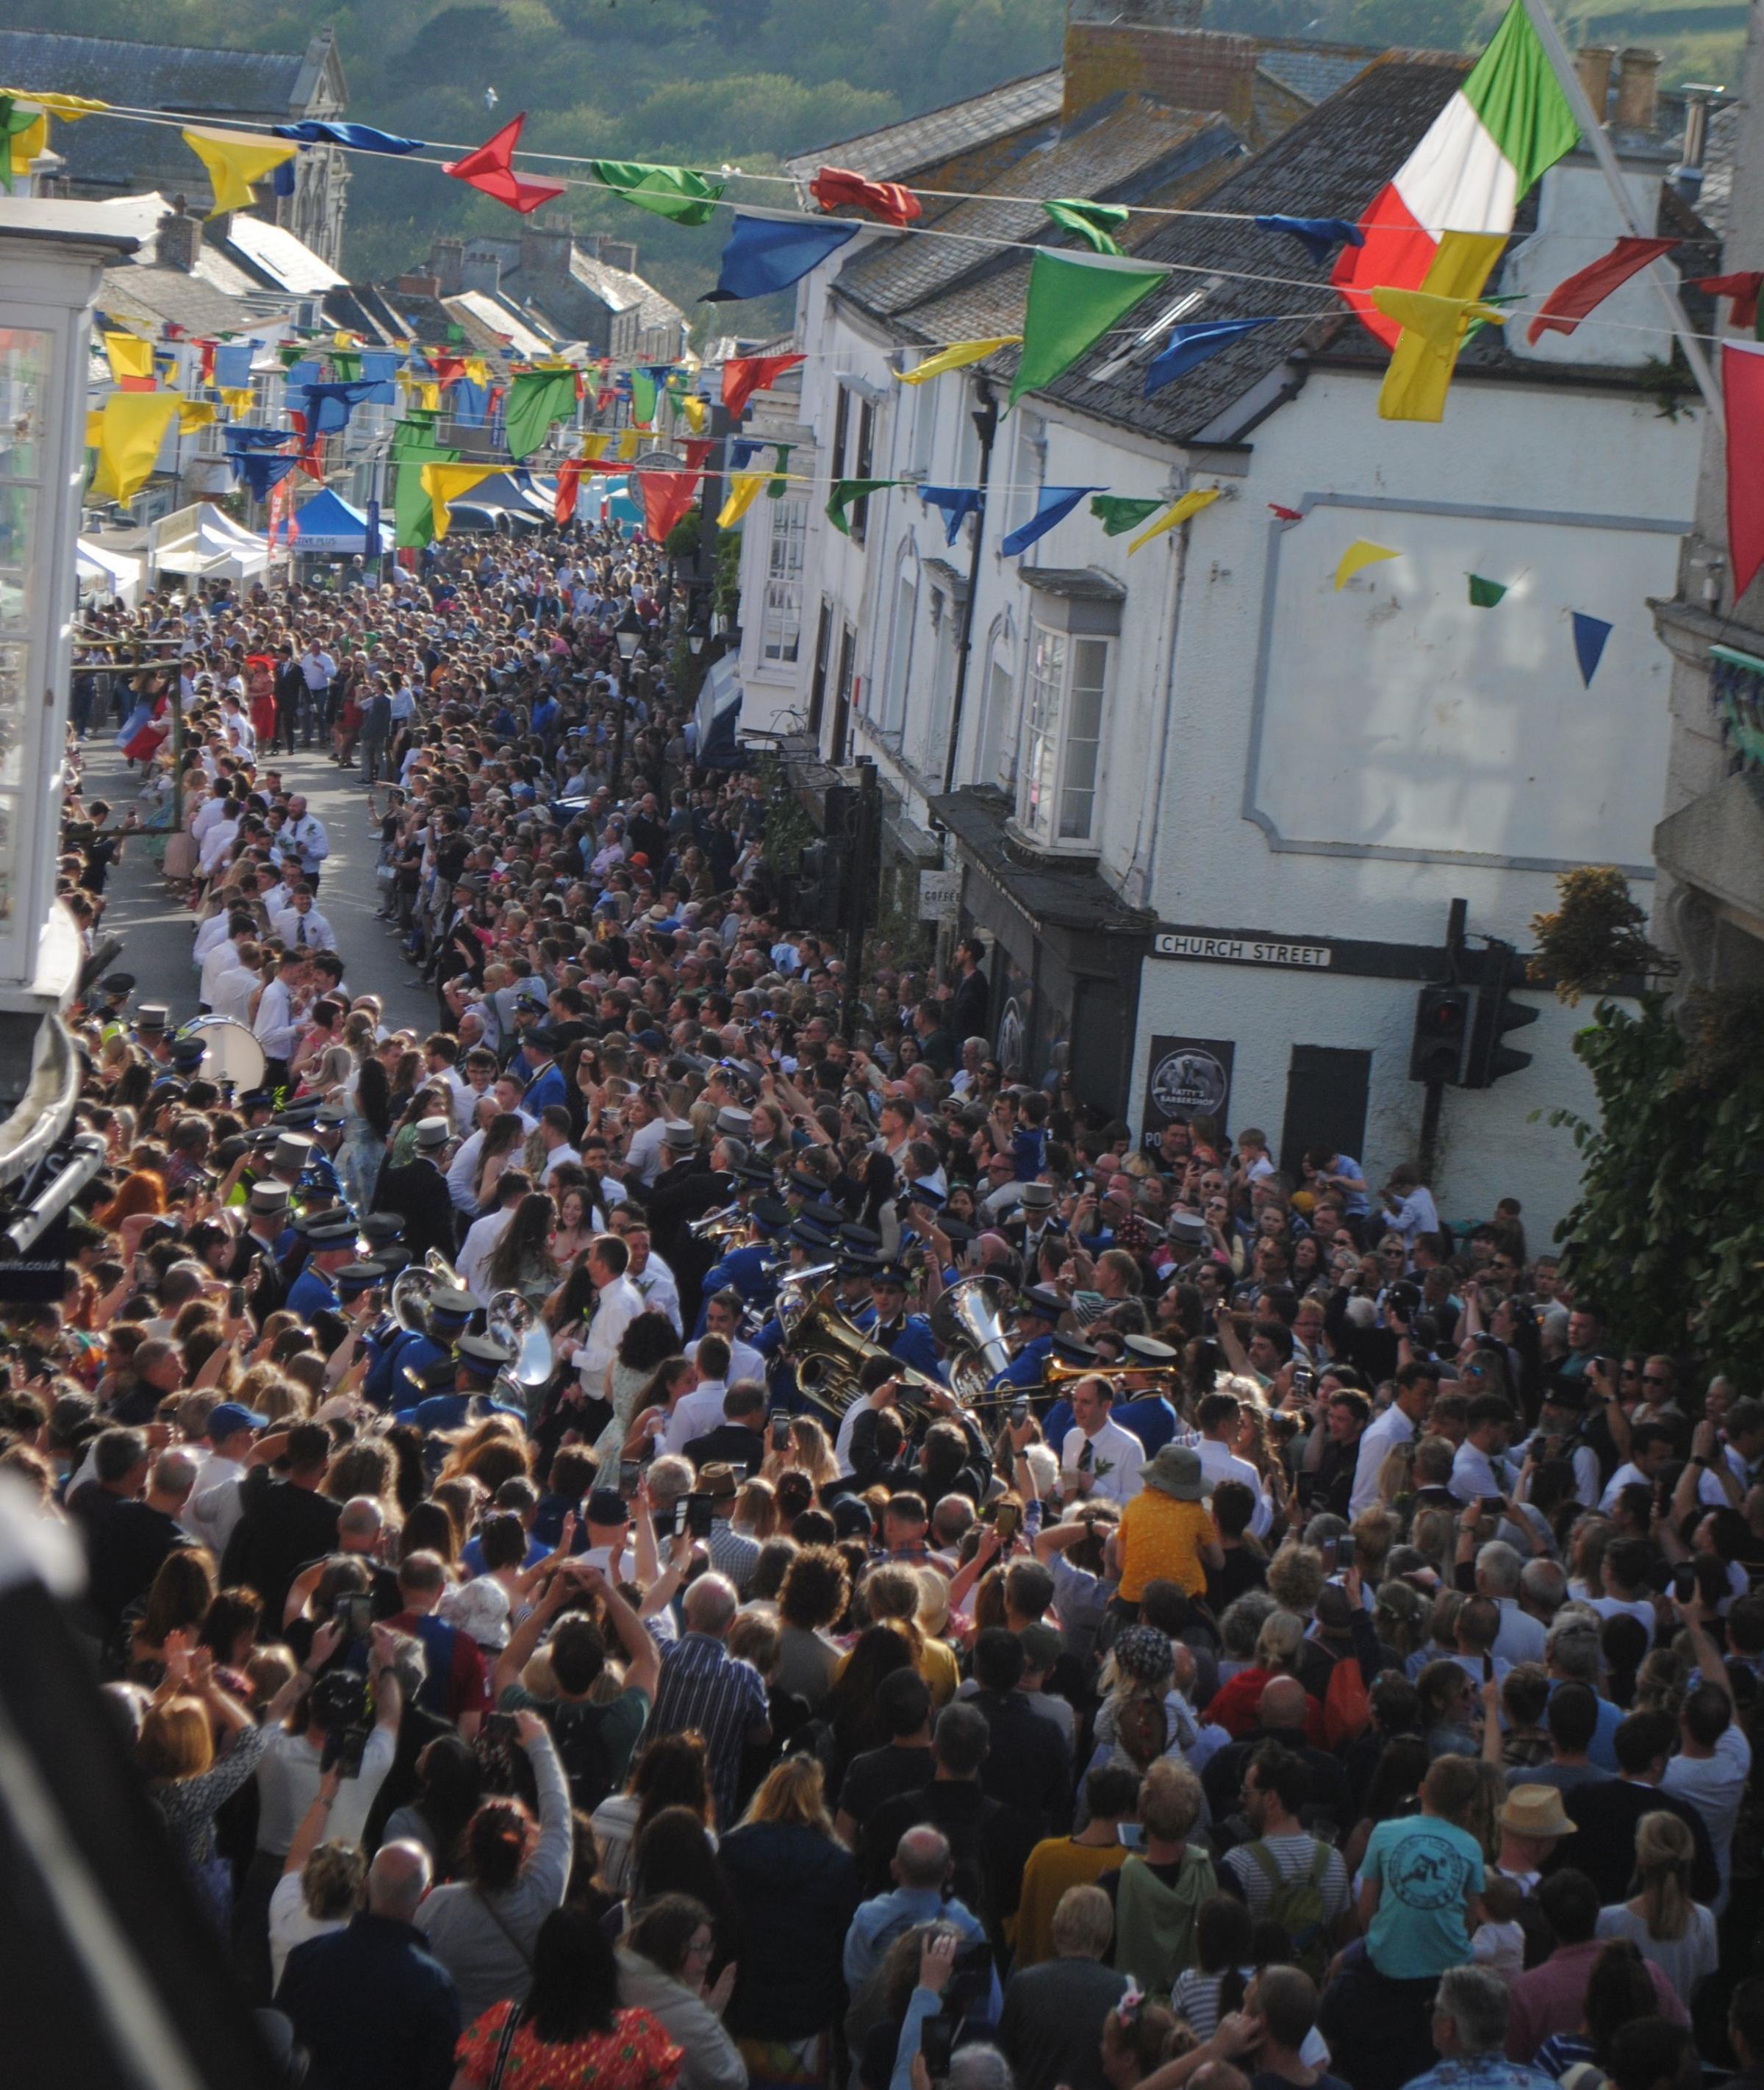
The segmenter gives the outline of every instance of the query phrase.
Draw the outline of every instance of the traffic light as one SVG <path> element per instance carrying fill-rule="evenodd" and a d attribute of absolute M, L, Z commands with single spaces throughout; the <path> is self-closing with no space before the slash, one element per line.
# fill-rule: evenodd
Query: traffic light
<path fill-rule="evenodd" d="M 1503 1035 L 1538 1021 L 1539 1008 L 1513 1001 L 1512 991 L 1524 984 L 1524 967 L 1512 945 L 1491 940 L 1487 948 L 1482 991 L 1479 998 L 1462 1084 L 1467 1087 L 1483 1088 L 1530 1064 L 1532 1056 L 1500 1043 Z"/>
<path fill-rule="evenodd" d="M 1410 1080 L 1427 1085 L 1458 1085 L 1462 1081 L 1466 1050 L 1478 1003 L 1474 989 L 1453 985 L 1430 985 L 1422 987 L 1418 999 L 1409 1069 Z"/>
<path fill-rule="evenodd" d="M 816 934 L 836 935 L 843 929 L 848 888 L 849 848 L 841 841 L 830 837 L 806 845 L 800 849 L 795 884 L 796 918 Z"/>

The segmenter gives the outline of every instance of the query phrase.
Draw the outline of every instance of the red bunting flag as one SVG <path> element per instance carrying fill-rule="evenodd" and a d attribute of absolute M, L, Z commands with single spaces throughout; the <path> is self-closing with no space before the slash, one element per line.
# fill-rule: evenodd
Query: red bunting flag
<path fill-rule="evenodd" d="M 217 342 L 206 339 L 200 343 L 200 385 L 206 386 L 212 385 Z"/>
<path fill-rule="evenodd" d="M 437 356 L 431 359 L 436 381 L 442 387 L 451 385 L 465 374 L 465 359 L 461 357 Z"/>
<path fill-rule="evenodd" d="M 805 361 L 804 355 L 798 353 L 763 357 L 732 359 L 723 364 L 722 398 L 724 406 L 732 416 L 739 417 L 754 392 L 768 387 L 783 373 Z"/>
<path fill-rule="evenodd" d="M 524 180 L 514 173 L 511 159 L 526 118 L 524 111 L 513 118 L 486 143 L 458 161 L 443 164 L 443 173 L 466 183 L 521 213 L 526 214 L 567 191 L 567 183 L 547 180 Z"/>
<path fill-rule="evenodd" d="M 1732 340 L 1722 342 L 1722 378 L 1726 424 L 1727 496 L 1730 562 L 1734 603 L 1737 604 L 1764 563 L 1764 475 L 1757 461 L 1764 452 L 1764 344 Z"/>
<path fill-rule="evenodd" d="M 1714 297 L 1724 297 L 1732 300 L 1731 321 L 1737 328 L 1753 328 L 1757 323 L 1760 289 L 1764 286 L 1764 272 L 1745 272 L 1693 280 L 1690 286 Z"/>
<path fill-rule="evenodd" d="M 1527 341 L 1534 345 L 1546 330 L 1571 335 L 1582 320 L 1630 277 L 1680 243 L 1671 238 L 1622 237 L 1610 252 L 1564 281 L 1550 292 L 1527 329 Z"/>
<path fill-rule="evenodd" d="M 1304 518 L 1304 512 L 1275 503 L 1270 502 L 1266 505 L 1278 518 L 1290 522 L 1302 522 Z"/>
<path fill-rule="evenodd" d="M 653 470 L 633 473 L 644 506 L 646 532 L 659 545 L 682 520 L 690 507 L 702 475 L 702 467 L 714 445 L 710 439 L 693 439 L 683 444 L 689 468 L 685 471 Z"/>
<path fill-rule="evenodd" d="M 299 458 L 299 468 L 322 486 L 325 482 L 325 476 L 320 455 L 321 439 L 316 437 L 303 449 Z"/>
<path fill-rule="evenodd" d="M 555 501 L 555 521 L 560 527 L 567 525 L 575 516 L 579 481 L 585 467 L 584 460 L 567 458 L 560 466 L 556 479 Z"/>
<path fill-rule="evenodd" d="M 872 180 L 846 170 L 823 166 L 809 190 L 824 212 L 842 206 L 861 208 L 885 222 L 903 227 L 922 216 L 922 204 L 911 191 L 899 183 Z"/>

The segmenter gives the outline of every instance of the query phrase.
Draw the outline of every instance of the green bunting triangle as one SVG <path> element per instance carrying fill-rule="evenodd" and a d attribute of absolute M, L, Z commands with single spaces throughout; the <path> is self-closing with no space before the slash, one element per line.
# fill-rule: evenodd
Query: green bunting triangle
<path fill-rule="evenodd" d="M 726 184 L 709 182 L 695 172 L 675 166 L 596 160 L 590 163 L 593 176 L 630 204 L 683 226 L 697 226 L 709 222 Z"/>
<path fill-rule="evenodd" d="M 1168 504 L 1161 498 L 1144 499 L 1108 496 L 1094 497 L 1090 505 L 1091 514 L 1103 523 L 1105 535 L 1110 537 L 1120 535 L 1138 527 Z"/>
<path fill-rule="evenodd" d="M 1102 258 L 1082 258 L 1041 251 L 1037 252 L 1032 268 L 1024 325 L 1024 342 L 1009 400 L 1013 406 L 1022 395 L 1054 381 L 1153 287 L 1166 280 L 1169 272 L 1160 268 L 1136 266 Z"/>
<path fill-rule="evenodd" d="M 504 433 L 511 456 L 519 462 L 544 445 L 552 422 L 573 420 L 576 401 L 574 371 L 565 369 L 519 372 L 513 378 L 504 406 Z"/>
<path fill-rule="evenodd" d="M 766 489 L 766 498 L 775 501 L 780 500 L 784 497 L 788 488 L 787 475 L 788 462 L 794 445 L 775 444 L 775 475 L 769 482 Z"/>
<path fill-rule="evenodd" d="M 653 422 L 659 391 L 655 379 L 641 368 L 630 372 L 632 390 L 632 414 L 633 422 L 640 424 Z"/>
<path fill-rule="evenodd" d="M 900 482 L 890 479 L 852 479 L 836 482 L 826 510 L 829 521 L 842 535 L 849 535 L 848 510 L 852 504 L 874 492 L 894 487 Z"/>
<path fill-rule="evenodd" d="M 1114 235 L 1126 226 L 1131 213 L 1126 207 L 1105 205 L 1075 200 L 1054 200 L 1043 202 L 1043 209 L 1054 222 L 1087 242 L 1098 253 L 1118 256 L 1123 252 Z"/>
<path fill-rule="evenodd" d="M 1498 605 L 1509 591 L 1509 586 L 1472 573 L 1468 576 L 1470 606 L 1491 609 Z"/>
<path fill-rule="evenodd" d="M 430 463 L 459 462 L 461 454 L 457 449 L 410 445 L 401 450 L 397 445 L 395 430 L 394 459 L 397 464 L 394 488 L 395 545 L 397 549 L 420 548 L 434 540 L 432 501 L 420 482 L 423 467 Z"/>

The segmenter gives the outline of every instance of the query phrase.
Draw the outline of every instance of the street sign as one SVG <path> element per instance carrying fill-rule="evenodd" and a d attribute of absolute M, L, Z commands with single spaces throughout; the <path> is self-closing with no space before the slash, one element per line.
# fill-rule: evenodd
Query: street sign
<path fill-rule="evenodd" d="M 958 911 L 963 873 L 958 869 L 920 871 L 918 918 L 922 922 L 938 922 L 955 918 Z"/>

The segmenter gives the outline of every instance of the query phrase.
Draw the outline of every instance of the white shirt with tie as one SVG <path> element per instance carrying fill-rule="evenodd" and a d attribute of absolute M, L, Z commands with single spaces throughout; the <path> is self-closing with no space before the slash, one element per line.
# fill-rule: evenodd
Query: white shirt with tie
<path fill-rule="evenodd" d="M 1094 1477 L 1089 1494 L 1125 1505 L 1144 1486 L 1140 1477 L 1145 1456 L 1140 1440 L 1111 1419 L 1104 1422 L 1094 1434 L 1088 1438 L 1082 1428 L 1075 1426 L 1067 1432 L 1062 1449 L 1062 1467 L 1067 1475 L 1087 1471 Z"/>
<path fill-rule="evenodd" d="M 292 905 L 273 916 L 273 926 L 276 932 L 289 947 L 328 951 L 336 948 L 335 935 L 326 917 L 315 906 L 303 914 Z"/>

